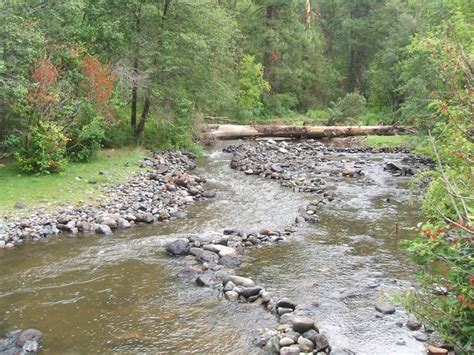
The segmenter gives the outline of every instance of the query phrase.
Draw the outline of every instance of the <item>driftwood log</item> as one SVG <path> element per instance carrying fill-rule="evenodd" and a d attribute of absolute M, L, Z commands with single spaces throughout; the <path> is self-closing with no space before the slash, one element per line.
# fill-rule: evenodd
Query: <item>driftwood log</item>
<path fill-rule="evenodd" d="M 232 125 L 226 124 L 220 125 L 214 124 L 210 124 L 206 126 L 208 134 L 217 139 L 236 139 L 245 138 L 268 137 L 303 138 L 311 138 L 342 137 L 368 135 L 394 135 L 404 133 L 415 133 L 415 129 L 410 126 L 295 126 L 273 125 Z"/>

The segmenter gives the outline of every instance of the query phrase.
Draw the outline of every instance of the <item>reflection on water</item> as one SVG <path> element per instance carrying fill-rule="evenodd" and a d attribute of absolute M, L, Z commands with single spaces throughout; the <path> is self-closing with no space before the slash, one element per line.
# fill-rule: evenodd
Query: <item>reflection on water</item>
<path fill-rule="evenodd" d="M 0 320 L 0 334 L 16 328 L 35 327 L 45 332 L 45 353 L 161 352 L 226 353 L 257 353 L 252 341 L 255 330 L 276 325 L 273 317 L 258 306 L 233 304 L 220 300 L 216 291 L 195 287 L 194 283 L 176 278 L 176 273 L 184 266 L 185 260 L 168 257 L 162 250 L 167 241 L 184 235 L 221 233 L 222 229 L 232 227 L 248 230 L 283 228 L 294 220 L 298 208 L 314 198 L 310 195 L 296 194 L 272 181 L 267 181 L 231 170 L 228 166 L 230 155 L 215 150 L 199 163 L 199 173 L 207 177 L 210 185 L 219 190 L 216 200 L 198 203 L 190 209 L 187 218 L 173 223 L 142 227 L 117 233 L 110 237 L 88 235 L 72 238 L 64 237 L 7 251 L 0 251 L 0 308 L 3 316 Z M 331 344 L 337 347 L 346 347 L 363 354 L 423 353 L 423 346 L 415 341 L 409 332 L 396 326 L 395 322 L 404 316 L 399 310 L 393 317 L 375 318 L 374 304 L 387 293 L 398 289 L 401 281 L 409 278 L 410 266 L 398 244 L 399 239 L 408 235 L 407 230 L 417 219 L 416 207 L 408 205 L 407 179 L 392 177 L 382 169 L 383 155 L 335 155 L 333 159 L 366 160 L 363 168 L 366 175 L 362 182 L 342 178 L 334 182 L 339 198 L 320 210 L 321 223 L 301 229 L 287 243 L 248 251 L 240 273 L 252 277 L 269 290 L 294 299 L 316 317 L 318 325 L 329 336 Z M 402 159 L 402 155 L 387 155 L 392 160 Z"/>

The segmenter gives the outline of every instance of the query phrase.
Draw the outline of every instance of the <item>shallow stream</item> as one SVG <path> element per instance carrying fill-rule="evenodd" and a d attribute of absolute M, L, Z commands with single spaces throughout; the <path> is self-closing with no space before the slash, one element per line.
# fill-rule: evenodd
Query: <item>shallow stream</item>
<path fill-rule="evenodd" d="M 293 222 L 299 208 L 316 198 L 309 194 L 295 193 L 273 181 L 245 175 L 229 168 L 230 156 L 217 147 L 198 163 L 198 171 L 218 193 L 215 199 L 198 203 L 191 207 L 186 218 L 167 224 L 156 224 L 119 232 L 110 237 L 91 235 L 58 238 L 9 250 L 0 250 L 0 335 L 14 329 L 37 328 L 45 333 L 44 354 L 82 353 L 218 353 L 250 354 L 262 351 L 254 346 L 254 337 L 259 329 L 276 325 L 276 319 L 262 308 L 251 304 L 230 303 L 219 298 L 217 291 L 198 287 L 175 276 L 184 266 L 185 260 L 167 256 L 163 247 L 170 240 L 189 235 L 220 234 L 224 228 L 235 228 L 257 232 L 260 228 L 282 229 Z M 338 198 L 320 209 L 321 222 L 301 229 L 284 243 L 246 251 L 239 275 L 250 277 L 274 294 L 291 298 L 313 315 L 321 331 L 327 335 L 333 348 L 347 348 L 359 354 L 423 354 L 424 346 L 413 338 L 413 333 L 396 323 L 405 322 L 408 317 L 399 307 L 393 316 L 377 317 L 374 306 L 379 300 L 409 287 L 413 269 L 398 241 L 411 234 L 409 228 L 415 225 L 419 216 L 418 207 L 409 203 L 408 178 L 393 176 L 383 170 L 384 162 L 402 160 L 404 154 L 334 153 L 331 161 L 321 166 L 363 161 L 364 181 L 339 177 L 333 181 Z"/>

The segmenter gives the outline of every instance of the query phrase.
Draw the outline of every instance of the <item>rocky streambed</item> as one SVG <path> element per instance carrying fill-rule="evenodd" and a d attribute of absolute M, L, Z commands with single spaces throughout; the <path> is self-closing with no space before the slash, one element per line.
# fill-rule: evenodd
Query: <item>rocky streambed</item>
<path fill-rule="evenodd" d="M 0 307 L 5 310 L 0 332 L 4 334 L 16 328 L 37 328 L 45 333 L 44 348 L 46 352 L 157 352 L 296 353 L 300 351 L 342 354 L 422 354 L 430 335 L 387 296 L 411 288 L 411 267 L 397 241 L 409 235 L 409 228 L 417 222 L 416 208 L 408 203 L 408 175 L 426 165 L 424 161 L 401 152 L 384 152 L 334 148 L 314 141 L 270 142 L 240 143 L 213 150 L 205 160 L 197 161 L 196 175 L 203 176 L 209 190 L 217 191 L 216 198 L 206 202 L 202 181 L 190 176 L 186 187 L 176 182 L 190 169 L 174 174 L 160 171 L 156 162 L 152 163 L 154 171 L 146 172 L 147 180 L 160 182 L 160 191 L 171 192 L 163 185 L 172 184 L 187 197 L 201 201 L 190 206 L 183 202 L 178 209 L 169 211 L 173 223 L 144 224 L 143 228 L 117 229 L 107 238 L 74 238 L 63 243 L 61 238 L 8 251 L 1 251 L 0 266 L 4 271 L 1 277 Z M 187 218 L 175 218 L 186 208 Z M 163 183 L 147 174 L 158 174 Z M 142 211 L 137 208 L 126 211 L 133 214 Z"/>
<path fill-rule="evenodd" d="M 97 206 L 73 206 L 61 209 L 55 213 L 40 212 L 0 225 L 0 248 L 10 248 L 28 241 L 36 241 L 63 233 L 74 235 L 81 233 L 95 233 L 108 236 L 118 229 L 127 229 L 141 223 L 150 224 L 158 221 L 162 222 L 184 217 L 186 206 L 200 199 L 215 197 L 215 191 L 204 189 L 205 178 L 189 174 L 195 167 L 195 155 L 178 151 L 169 151 L 164 153 L 154 153 L 143 160 L 141 166 L 148 171 L 133 176 L 124 183 L 107 188 L 105 201 Z"/>

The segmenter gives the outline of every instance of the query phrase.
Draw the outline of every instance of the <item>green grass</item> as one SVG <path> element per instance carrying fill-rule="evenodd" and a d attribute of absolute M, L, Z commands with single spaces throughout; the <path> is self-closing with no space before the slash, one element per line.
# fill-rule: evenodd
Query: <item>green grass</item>
<path fill-rule="evenodd" d="M 426 136 L 408 135 L 401 135 L 385 136 L 371 135 L 364 138 L 364 143 L 368 146 L 375 148 L 403 148 L 408 150 L 413 153 L 431 157 L 432 155 L 431 147 L 430 147 L 428 139 Z"/>
<path fill-rule="evenodd" d="M 35 176 L 19 173 L 15 163 L 6 163 L 5 167 L 0 166 L 0 216 L 21 212 L 14 207 L 16 203 L 23 203 L 29 209 L 42 206 L 52 210 L 63 205 L 78 204 L 82 202 L 94 204 L 102 195 L 102 188 L 108 184 L 124 181 L 131 174 L 140 170 L 139 163 L 140 159 L 144 157 L 146 153 L 144 149 L 132 147 L 134 148 L 126 148 L 103 150 L 94 161 L 87 163 L 68 163 L 62 173 L 42 176 Z"/>

